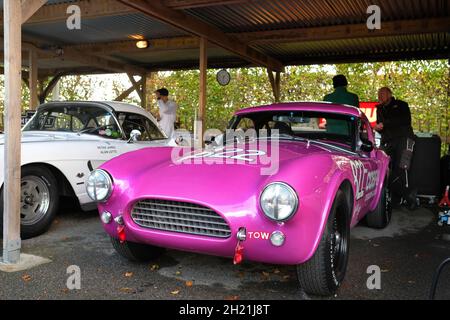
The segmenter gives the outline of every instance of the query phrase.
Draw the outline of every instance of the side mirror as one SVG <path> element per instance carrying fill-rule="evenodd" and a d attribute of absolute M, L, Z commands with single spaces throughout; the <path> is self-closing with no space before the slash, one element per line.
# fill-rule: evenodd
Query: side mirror
<path fill-rule="evenodd" d="M 209 138 L 205 139 L 205 145 L 210 145 L 214 143 L 215 142 L 215 138 L 217 137 L 213 136 L 210 136 Z"/>
<path fill-rule="evenodd" d="M 360 145 L 360 150 L 364 152 L 370 153 L 371 152 L 374 150 L 374 146 L 372 142 L 368 141 L 363 141 L 361 147 Z"/>
<path fill-rule="evenodd" d="M 135 129 L 136 130 L 132 130 L 130 134 L 130 139 L 129 137 L 128 143 L 137 142 L 138 142 L 142 134 L 139 130 Z"/>

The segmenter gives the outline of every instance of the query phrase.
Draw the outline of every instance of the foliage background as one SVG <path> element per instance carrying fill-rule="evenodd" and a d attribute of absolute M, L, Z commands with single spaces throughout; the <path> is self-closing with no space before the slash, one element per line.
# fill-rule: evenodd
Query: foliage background
<path fill-rule="evenodd" d="M 349 80 L 349 90 L 359 95 L 361 101 L 376 101 L 378 88 L 385 86 L 392 87 L 395 97 L 409 103 L 412 111 L 414 130 L 434 133 L 440 135 L 444 141 L 450 142 L 450 109 L 449 105 L 450 73 L 448 61 L 444 60 L 425 61 L 391 62 L 347 64 L 332 65 L 292 66 L 286 68 L 286 72 L 281 75 L 281 101 L 321 101 L 324 95 L 332 91 L 331 77 L 338 73 L 345 74 Z M 216 80 L 217 70 L 208 70 L 208 91 L 206 126 L 223 130 L 235 110 L 245 107 L 273 103 L 273 95 L 266 71 L 261 68 L 249 68 L 247 69 L 230 69 L 231 81 L 229 85 L 224 87 L 219 85 Z M 199 87 L 199 73 L 196 69 L 189 71 L 161 72 L 155 74 L 149 83 L 148 98 L 150 111 L 155 111 L 155 102 L 152 93 L 156 88 L 165 87 L 171 92 L 171 96 L 179 106 L 178 116 L 182 127 L 191 130 L 198 105 Z M 106 75 L 102 77 L 96 76 L 68 76 L 61 79 L 60 94 L 62 100 L 112 100 L 131 85 L 125 75 Z M 29 92 L 24 84 L 22 110 L 28 109 Z M 126 101 L 136 104 L 141 104 L 138 97 L 134 92 Z M 4 93 L 0 90 L 0 113 L 3 109 Z M 3 78 L 0 77 L 0 89 L 3 89 Z"/>

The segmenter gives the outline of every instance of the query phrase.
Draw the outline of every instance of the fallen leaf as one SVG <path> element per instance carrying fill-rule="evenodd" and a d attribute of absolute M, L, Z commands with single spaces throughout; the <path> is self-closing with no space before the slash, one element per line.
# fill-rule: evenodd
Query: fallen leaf
<path fill-rule="evenodd" d="M 28 282 L 32 280 L 32 277 L 30 275 L 26 274 L 22 276 L 22 280 L 26 282 Z"/>
<path fill-rule="evenodd" d="M 126 277 L 128 277 L 128 278 L 133 276 L 133 272 L 127 272 L 123 275 Z"/>
<path fill-rule="evenodd" d="M 382 269 L 381 271 L 382 273 L 386 273 L 390 271 L 387 269 Z"/>
<path fill-rule="evenodd" d="M 285 275 L 282 277 L 284 282 L 285 281 L 286 281 L 290 279 L 290 276 L 289 275 Z"/>
<path fill-rule="evenodd" d="M 239 300 L 239 296 L 228 296 L 223 300 L 232 301 Z"/>
<path fill-rule="evenodd" d="M 121 290 L 119 291 L 126 293 L 130 293 L 134 290 L 132 288 L 124 287 L 119 289 Z"/>
<path fill-rule="evenodd" d="M 180 292 L 180 290 L 175 290 L 170 293 L 173 295 L 178 295 Z"/>
<path fill-rule="evenodd" d="M 267 278 L 271 276 L 270 275 L 268 272 L 262 272 L 262 275 Z"/>
<path fill-rule="evenodd" d="M 159 265 L 155 264 L 153 264 L 150 268 L 151 271 L 154 271 L 159 269 Z"/>
<path fill-rule="evenodd" d="M 192 287 L 193 285 L 193 281 L 186 281 L 185 284 L 187 287 Z"/>
<path fill-rule="evenodd" d="M 66 294 L 70 291 L 69 290 L 68 288 L 64 288 L 63 290 L 62 288 L 62 292 L 65 294 Z"/>
<path fill-rule="evenodd" d="M 181 275 L 181 271 L 177 271 L 176 270 L 175 275 Z"/>
<path fill-rule="evenodd" d="M 272 272 L 275 274 L 279 274 L 280 272 L 280 270 L 278 269 L 276 269 Z"/>

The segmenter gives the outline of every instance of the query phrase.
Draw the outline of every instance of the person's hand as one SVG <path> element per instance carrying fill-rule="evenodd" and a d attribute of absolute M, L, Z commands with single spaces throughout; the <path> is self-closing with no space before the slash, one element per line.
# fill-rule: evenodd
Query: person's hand
<path fill-rule="evenodd" d="M 374 128 L 374 130 L 378 132 L 382 131 L 384 127 L 383 123 L 381 123 L 377 124 Z"/>

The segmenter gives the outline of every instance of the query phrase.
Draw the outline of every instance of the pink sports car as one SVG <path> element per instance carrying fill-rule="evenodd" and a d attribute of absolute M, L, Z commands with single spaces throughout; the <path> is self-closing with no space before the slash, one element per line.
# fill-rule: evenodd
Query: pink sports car
<path fill-rule="evenodd" d="M 215 137 L 205 149 L 199 150 L 165 147 L 143 149 L 116 157 L 91 173 L 87 185 L 87 192 L 97 203 L 103 225 L 118 253 L 131 260 L 143 261 L 155 258 L 168 248 L 233 258 L 235 264 L 247 260 L 273 264 L 296 265 L 299 283 L 305 292 L 317 295 L 333 295 L 343 281 L 347 267 L 350 229 L 363 219 L 370 227 L 383 228 L 389 223 L 391 215 L 390 200 L 387 184 L 389 157 L 374 146 L 374 135 L 366 116 L 357 108 L 335 104 L 306 102 L 277 104 L 239 110 L 231 120 L 226 133 Z"/>

